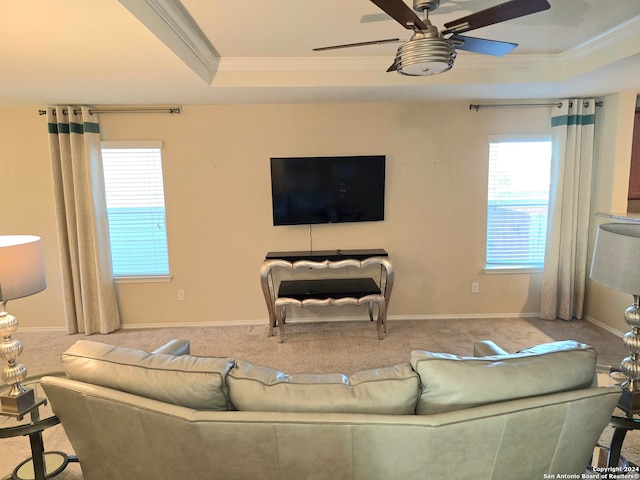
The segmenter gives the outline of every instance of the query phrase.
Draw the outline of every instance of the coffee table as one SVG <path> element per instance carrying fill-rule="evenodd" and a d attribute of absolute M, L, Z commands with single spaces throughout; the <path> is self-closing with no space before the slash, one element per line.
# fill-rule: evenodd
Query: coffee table
<path fill-rule="evenodd" d="M 45 452 L 43 443 L 42 434 L 44 430 L 60 423 L 59 419 L 49 410 L 41 411 L 41 408 L 46 406 L 48 401 L 40 384 L 40 379 L 44 376 L 64 376 L 63 371 L 27 377 L 21 384 L 26 388 L 34 388 L 36 396 L 36 403 L 26 411 L 20 414 L 4 411 L 0 407 L 0 438 L 7 438 L 21 436 L 29 436 L 32 456 L 19 464 L 14 470 L 10 478 L 18 480 L 45 480 L 55 476 L 65 469 L 69 461 L 77 461 L 76 456 L 69 456 L 62 452 Z M 5 385 L 0 388 L 0 393 L 6 393 L 10 388 Z"/>

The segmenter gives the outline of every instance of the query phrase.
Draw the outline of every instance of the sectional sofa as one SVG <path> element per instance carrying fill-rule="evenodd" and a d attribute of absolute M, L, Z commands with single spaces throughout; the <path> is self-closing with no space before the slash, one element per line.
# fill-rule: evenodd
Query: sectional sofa
<path fill-rule="evenodd" d="M 297 480 L 452 479 L 535 480 L 584 473 L 596 443 L 619 399 L 620 387 L 593 387 L 597 353 L 590 347 L 570 340 L 541 345 L 510 355 L 488 341 L 476 344 L 474 356 L 465 357 L 424 351 L 412 351 L 406 363 L 352 374 L 289 374 L 231 358 L 196 357 L 188 354 L 189 342 L 177 340 L 155 354 L 83 340 L 74 345 L 62 355 L 66 377 L 44 377 L 41 383 L 79 458 L 85 480 L 134 479 L 284 479 Z"/>

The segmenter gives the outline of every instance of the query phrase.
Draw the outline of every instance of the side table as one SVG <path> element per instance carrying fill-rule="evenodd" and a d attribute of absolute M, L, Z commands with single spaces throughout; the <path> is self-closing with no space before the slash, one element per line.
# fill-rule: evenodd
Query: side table
<path fill-rule="evenodd" d="M 28 436 L 29 438 L 32 456 L 19 464 L 13 471 L 11 479 L 20 480 L 44 480 L 54 477 L 65 469 L 69 461 L 77 461 L 76 456 L 69 456 L 61 452 L 45 452 L 43 443 L 42 434 L 44 430 L 60 423 L 59 419 L 51 412 L 47 412 L 43 417 L 39 409 L 48 403 L 40 384 L 40 379 L 44 376 L 64 376 L 64 372 L 56 372 L 28 377 L 21 383 L 25 387 L 34 389 L 36 394 L 36 403 L 26 411 L 19 414 L 3 411 L 0 407 L 0 438 L 7 438 L 21 436 Z M 8 390 L 8 386 L 1 386 L 0 392 Z"/>
<path fill-rule="evenodd" d="M 608 467 L 617 466 L 622 458 L 624 464 L 626 463 L 621 455 L 621 451 L 622 445 L 628 431 L 640 429 L 640 420 L 637 419 L 619 416 L 612 416 L 609 425 L 614 428 L 614 432 L 612 438 L 609 452 Z"/>
<path fill-rule="evenodd" d="M 621 448 L 628 431 L 640 429 L 640 419 L 630 415 L 619 407 L 627 416 L 613 415 L 609 424 L 614 430 L 608 452 L 608 456 L 607 467 L 618 467 L 622 465 L 635 467 L 635 465 L 628 463 L 621 455 Z M 603 365 L 598 365 L 597 372 L 597 381 L 598 385 L 603 385 L 622 384 L 626 379 L 622 373 L 614 368 Z"/>

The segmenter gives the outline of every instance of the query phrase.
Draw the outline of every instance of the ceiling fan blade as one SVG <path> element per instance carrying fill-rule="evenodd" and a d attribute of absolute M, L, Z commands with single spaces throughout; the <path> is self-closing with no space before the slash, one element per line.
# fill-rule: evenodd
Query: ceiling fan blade
<path fill-rule="evenodd" d="M 503 56 L 510 52 L 518 46 L 518 44 L 514 43 L 491 40 L 466 36 L 460 35 L 454 35 L 449 38 L 456 42 L 456 49 L 494 56 Z M 457 44 L 462 41 L 461 45 Z"/>
<path fill-rule="evenodd" d="M 391 18 L 386 13 L 380 12 L 379 13 L 367 14 L 362 16 L 360 20 L 360 23 L 370 23 L 391 20 Z"/>
<path fill-rule="evenodd" d="M 507 2 L 475 13 L 447 23 L 445 23 L 446 30 L 441 33 L 461 33 L 517 18 L 549 9 L 550 5 L 547 0 L 512 0 Z"/>
<path fill-rule="evenodd" d="M 392 38 L 390 39 L 376 40 L 372 41 L 360 42 L 345 44 L 322 47 L 314 48 L 311 50 L 316 51 L 323 51 L 339 49 L 372 45 L 377 45 L 382 44 L 399 42 L 401 40 L 398 38 Z"/>
<path fill-rule="evenodd" d="M 421 30 L 426 30 L 427 26 L 403 0 L 370 0 L 372 2 L 403 26 L 408 29 L 412 30 L 414 25 Z"/>

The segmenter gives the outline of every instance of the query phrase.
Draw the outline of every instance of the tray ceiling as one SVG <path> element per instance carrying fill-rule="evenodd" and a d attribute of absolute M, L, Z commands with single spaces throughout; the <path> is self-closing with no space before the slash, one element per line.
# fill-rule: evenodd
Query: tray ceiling
<path fill-rule="evenodd" d="M 411 34 L 367 0 L 307 2 L 296 0 L 233 2 L 218 0 L 183 0 L 183 4 L 221 58 L 210 84 L 193 70 L 121 2 L 114 0 L 66 0 L 62 2 L 34 0 L 5 4 L 0 22 L 2 84 L 0 105 L 85 104 L 102 105 L 353 102 L 370 101 L 426 101 L 460 99 L 535 99 L 608 94 L 628 90 L 640 91 L 640 2 L 636 0 L 550 0 L 551 10 L 474 31 L 473 36 L 519 43 L 518 49 L 504 57 L 490 57 L 461 51 L 453 69 L 440 75 L 414 78 L 384 72 L 393 60 L 398 43 L 313 53 L 313 47 L 397 37 L 406 40 Z M 492 0 L 441 0 L 441 7 L 430 15 L 431 22 L 440 29 L 446 22 L 500 3 Z"/>

